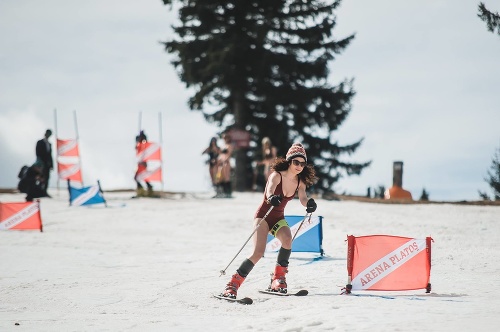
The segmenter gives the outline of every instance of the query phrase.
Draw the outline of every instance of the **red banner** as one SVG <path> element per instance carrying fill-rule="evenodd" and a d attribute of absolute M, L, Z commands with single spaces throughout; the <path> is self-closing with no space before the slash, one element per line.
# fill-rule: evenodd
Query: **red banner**
<path fill-rule="evenodd" d="M 138 162 L 147 161 L 161 161 L 161 152 L 160 145 L 156 143 L 150 142 L 140 142 L 142 143 L 137 143 L 136 148 L 136 154 L 137 160 Z"/>
<path fill-rule="evenodd" d="M 360 237 L 348 236 L 348 251 L 347 264 L 349 279 L 352 285 L 352 290 L 382 290 L 389 291 L 412 290 L 425 288 L 429 285 L 431 264 L 430 255 L 430 248 L 431 238 L 420 239 L 383 235 L 373 235 Z"/>
<path fill-rule="evenodd" d="M 79 157 L 79 151 L 78 144 L 77 140 L 69 139 L 67 140 L 57 139 L 57 155 L 61 157 Z"/>
<path fill-rule="evenodd" d="M 139 167 L 136 176 L 137 181 L 157 182 L 161 182 L 162 180 L 162 173 L 161 166 L 158 166 L 158 167 L 150 169 L 151 170 L 144 168 Z"/>
<path fill-rule="evenodd" d="M 38 230 L 42 231 L 42 223 L 39 205 L 39 201 L 34 202 L 8 203 L 0 203 L 0 230 Z"/>
<path fill-rule="evenodd" d="M 82 183 L 82 177 L 80 165 L 79 163 L 69 164 L 58 162 L 58 174 L 60 179 L 65 180 L 69 180 L 78 182 Z"/>

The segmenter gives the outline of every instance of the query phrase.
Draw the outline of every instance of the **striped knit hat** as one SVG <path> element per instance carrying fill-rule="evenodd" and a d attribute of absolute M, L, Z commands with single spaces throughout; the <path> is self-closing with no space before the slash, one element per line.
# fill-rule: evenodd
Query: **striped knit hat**
<path fill-rule="evenodd" d="M 302 157 L 307 163 L 307 159 L 306 152 L 302 144 L 298 143 L 294 143 L 289 149 L 286 155 L 286 160 L 289 161 L 295 157 Z"/>

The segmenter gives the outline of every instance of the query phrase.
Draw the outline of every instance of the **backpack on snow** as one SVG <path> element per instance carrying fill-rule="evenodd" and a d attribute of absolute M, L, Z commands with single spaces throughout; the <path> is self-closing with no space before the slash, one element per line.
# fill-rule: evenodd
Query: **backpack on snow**
<path fill-rule="evenodd" d="M 26 177 L 29 167 L 25 165 L 20 169 L 18 176 L 18 177 L 20 180 L 18 184 L 18 190 L 23 193 L 27 193 L 29 188 L 29 184 L 26 178 Z"/>
<path fill-rule="evenodd" d="M 26 175 L 27 171 L 29 167 L 25 165 L 23 165 L 18 174 L 18 178 L 21 179 L 23 179 Z"/>

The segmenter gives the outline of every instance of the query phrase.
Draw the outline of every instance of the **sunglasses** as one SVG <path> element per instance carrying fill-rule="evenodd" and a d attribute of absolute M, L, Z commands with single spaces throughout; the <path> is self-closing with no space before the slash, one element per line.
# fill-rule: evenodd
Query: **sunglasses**
<path fill-rule="evenodd" d="M 306 165 L 306 162 L 300 162 L 299 160 L 293 159 L 292 161 L 293 165 L 297 166 L 301 166 L 303 169 Z"/>

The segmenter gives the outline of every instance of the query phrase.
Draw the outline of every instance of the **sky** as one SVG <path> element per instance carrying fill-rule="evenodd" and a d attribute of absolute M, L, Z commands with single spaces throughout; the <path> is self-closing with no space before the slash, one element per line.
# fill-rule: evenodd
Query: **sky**
<path fill-rule="evenodd" d="M 70 1 L 54 0 L 41 2 L 4 0 L 0 4 L 0 188 L 11 188 L 17 186 L 17 175 L 21 166 L 33 163 L 35 144 L 49 127 L 61 138 L 75 138 L 78 132 L 84 185 L 100 180 L 103 189 L 134 189 L 135 157 L 134 140 L 139 128 L 139 119 L 149 139 L 162 143 L 164 180 L 156 189 L 199 192 L 211 190 L 208 172 L 202 152 L 219 129 L 205 122 L 201 113 L 188 110 L 187 102 L 192 93 L 180 81 L 171 63 L 172 56 L 165 52 L 161 43 L 171 38 L 176 15 L 159 1 Z M 371 160 L 373 164 L 360 175 L 342 179 L 334 186 L 337 193 L 365 195 L 368 187 L 392 187 L 392 166 L 394 161 L 404 161 L 403 186 L 418 200 L 424 187 L 432 200 L 479 200 L 478 189 L 492 195 L 485 179 L 496 150 L 500 148 L 500 94 L 497 89 L 500 84 L 500 37 L 486 30 L 486 25 L 477 16 L 478 1 L 372 1 L 344 1 L 337 11 L 337 25 L 333 34 L 339 39 L 355 34 L 355 39 L 348 48 L 331 63 L 331 84 L 354 78 L 355 95 L 350 116 L 333 136 L 341 144 L 350 144 L 364 137 L 363 144 L 354 155 L 343 157 L 345 161 L 363 162 Z M 53 171 L 50 186 L 55 189 L 64 187 Z M 483 2 L 493 11 L 500 10 L 492 0 Z"/>

